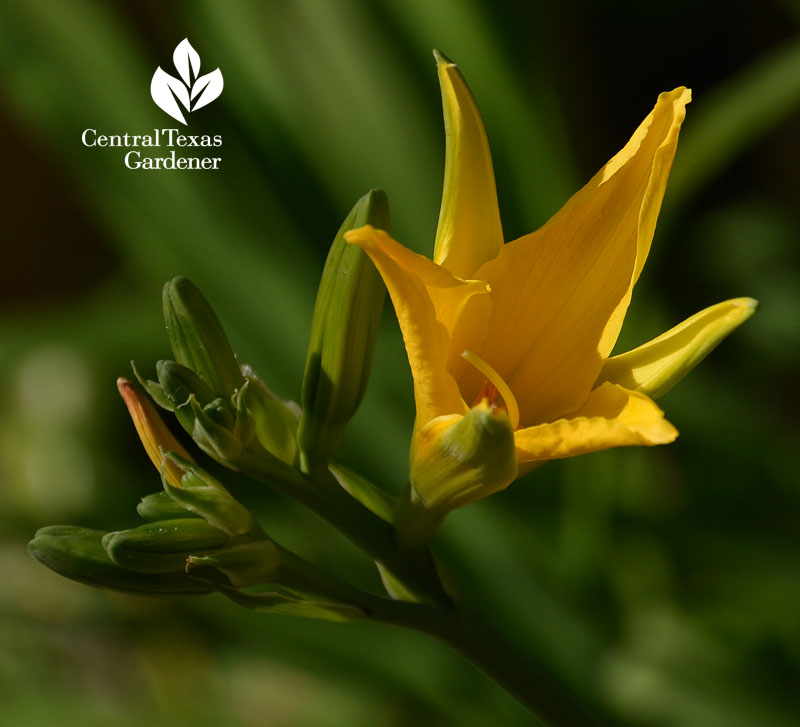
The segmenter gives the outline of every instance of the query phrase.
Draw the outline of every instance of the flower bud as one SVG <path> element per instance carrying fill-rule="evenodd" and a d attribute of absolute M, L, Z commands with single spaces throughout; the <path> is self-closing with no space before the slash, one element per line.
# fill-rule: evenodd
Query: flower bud
<path fill-rule="evenodd" d="M 210 525 L 222 531 L 231 537 L 244 534 L 263 535 L 250 512 L 227 491 L 222 484 L 191 461 L 170 453 L 165 456 L 165 463 L 181 473 L 180 479 L 176 485 L 165 475 L 161 477 L 166 491 L 176 502 L 205 519 Z"/>
<path fill-rule="evenodd" d="M 148 399 L 128 379 L 118 378 L 117 383 L 118 389 L 127 407 L 137 432 L 148 456 L 159 471 L 174 485 L 180 482 L 181 472 L 172 465 L 164 461 L 164 452 L 174 452 L 184 459 L 191 460 L 190 456 L 165 425 Z"/>
<path fill-rule="evenodd" d="M 176 410 L 186 404 L 192 394 L 203 406 L 209 403 L 218 396 L 206 382 L 203 378 L 189 368 L 171 360 L 157 361 L 156 368 L 158 383 L 172 410 Z"/>
<path fill-rule="evenodd" d="M 228 399 L 244 382 L 236 357 L 218 319 L 208 302 L 196 286 L 186 278 L 176 277 L 165 285 L 163 292 L 163 313 L 175 361 L 198 374 L 216 395 Z"/>
<path fill-rule="evenodd" d="M 131 361 L 131 367 L 136 378 L 140 385 L 160 407 L 170 411 L 174 411 L 174 405 L 172 401 L 165 392 L 160 382 L 148 379 L 140 373 L 134 361 Z M 163 362 L 157 362 L 160 364 Z"/>
<path fill-rule="evenodd" d="M 181 505 L 170 497 L 168 493 L 164 491 L 160 491 L 143 497 L 137 507 L 137 512 L 141 518 L 147 521 L 152 522 L 182 518 L 199 518 L 200 516 L 186 509 Z"/>
<path fill-rule="evenodd" d="M 317 463 L 326 462 L 339 446 L 346 425 L 359 406 L 367 384 L 385 291 L 382 281 L 369 257 L 357 245 L 348 245 L 343 238 L 347 231 L 369 224 L 385 230 L 389 230 L 389 211 L 387 197 L 381 190 L 372 190 L 357 202 L 338 231 L 326 261 L 316 299 L 302 390 L 302 412 L 298 432 L 301 468 L 308 473 Z"/>
<path fill-rule="evenodd" d="M 596 385 L 608 381 L 645 394 L 654 399 L 661 397 L 707 356 L 723 339 L 755 313 L 759 302 L 751 298 L 737 298 L 720 303 L 703 310 L 656 338 L 637 348 L 606 360 Z"/>
<path fill-rule="evenodd" d="M 69 526 L 53 526 L 40 529 L 27 547 L 31 555 L 50 569 L 70 579 L 90 585 L 140 595 L 206 594 L 215 590 L 213 584 L 191 579 L 182 571 L 163 573 L 140 573 L 128 570 L 113 562 L 102 545 L 103 532 L 86 528 Z"/>
<path fill-rule="evenodd" d="M 142 573 L 162 573 L 174 571 L 185 571 L 187 559 L 190 555 L 226 545 L 229 539 L 225 533 L 210 525 L 206 520 L 198 518 L 183 518 L 149 523 L 129 530 L 107 533 L 102 539 L 102 544 L 111 559 L 116 563 L 126 569 Z"/>
<path fill-rule="evenodd" d="M 436 418 L 415 433 L 411 456 L 410 486 L 405 498 L 398 505 L 395 522 L 400 540 L 407 546 L 423 542 L 435 532 L 448 512 L 507 487 L 518 474 L 513 431 L 506 410 L 496 408 L 483 399 L 465 415 L 449 415 Z"/>
<path fill-rule="evenodd" d="M 265 539 L 252 542 L 239 544 L 224 548 L 205 554 L 190 555 L 186 566 L 187 572 L 194 577 L 202 578 L 239 588 L 268 584 L 276 579 L 280 565 L 280 554 L 276 545 L 269 540 Z"/>
<path fill-rule="evenodd" d="M 230 410 L 222 399 L 216 399 L 203 407 L 192 395 L 181 413 L 191 427 L 191 435 L 196 444 L 207 454 L 224 465 L 235 465 L 249 445 L 254 435 L 254 429 L 247 416 L 239 416 L 245 412 L 237 412 L 229 417 Z M 239 391 L 243 393 L 246 386 Z M 241 399 L 236 402 L 241 405 Z"/>

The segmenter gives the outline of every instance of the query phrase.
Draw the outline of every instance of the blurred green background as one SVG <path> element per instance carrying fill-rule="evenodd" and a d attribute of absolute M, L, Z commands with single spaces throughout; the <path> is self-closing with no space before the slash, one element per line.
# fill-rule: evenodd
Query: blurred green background
<path fill-rule="evenodd" d="M 352 202 L 373 186 L 388 190 L 398 240 L 429 254 L 440 200 L 444 147 L 439 94 L 431 49 L 437 46 L 459 64 L 478 99 L 491 141 L 507 240 L 536 228 L 620 148 L 663 91 L 685 83 L 694 90 L 653 252 L 634 299 L 619 348 L 637 345 L 710 303 L 744 294 L 761 299 L 761 311 L 662 401 L 682 435 L 672 447 L 613 451 L 550 464 L 503 493 L 453 514 L 436 540 L 436 549 L 471 598 L 538 654 L 544 666 L 578 693 L 599 700 L 611 724 L 742 727 L 795 726 L 800 718 L 800 484 L 797 477 L 800 343 L 800 267 L 797 193 L 800 164 L 800 5 L 796 0 L 667 3 L 480 0 L 297 0 L 161 2 L 7 0 L 0 5 L 0 129 L 3 151 L 0 329 L 0 725 L 205 725 L 291 727 L 531 724 L 522 708 L 445 647 L 413 634 L 362 624 L 340 625 L 246 612 L 221 597 L 151 600 L 96 591 L 64 580 L 31 560 L 24 545 L 39 526 L 61 522 L 116 530 L 134 525 L 137 499 L 159 488 L 158 478 L 139 446 L 113 383 L 134 358 L 145 371 L 169 353 L 160 315 L 160 286 L 176 273 L 190 276 L 213 302 L 238 352 L 282 397 L 298 399 L 313 297 L 328 245 Z M 157 65 L 172 71 L 172 50 L 187 35 L 201 56 L 203 73 L 220 66 L 226 83 L 220 99 L 190 117 L 190 133 L 223 134 L 219 172 L 144 172 L 125 169 L 120 150 L 83 147 L 81 132 L 140 133 L 178 125 L 152 104 L 148 84 Z M 413 410 L 410 380 L 397 324 L 387 304 L 368 397 L 348 433 L 343 456 L 394 491 L 404 483 Z M 293 504 L 255 487 L 240 492 L 273 534 L 308 557 L 356 580 L 371 577 L 370 563 Z"/>

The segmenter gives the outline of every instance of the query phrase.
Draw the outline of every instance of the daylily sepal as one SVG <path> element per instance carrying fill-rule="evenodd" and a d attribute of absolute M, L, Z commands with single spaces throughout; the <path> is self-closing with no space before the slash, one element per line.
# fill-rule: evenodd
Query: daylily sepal
<path fill-rule="evenodd" d="M 707 356 L 719 343 L 756 312 L 759 303 L 751 298 L 743 297 L 726 301 L 704 309 L 658 337 L 630 351 L 607 359 L 597 382 L 609 381 L 649 396 L 654 399 L 661 397 Z"/>

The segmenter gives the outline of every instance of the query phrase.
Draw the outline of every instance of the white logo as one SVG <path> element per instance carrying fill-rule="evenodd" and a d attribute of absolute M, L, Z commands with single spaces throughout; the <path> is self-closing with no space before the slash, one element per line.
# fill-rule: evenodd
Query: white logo
<path fill-rule="evenodd" d="M 221 94 L 223 87 L 223 78 L 219 68 L 202 76 L 198 76 L 200 65 L 200 56 L 186 38 L 178 44 L 173 54 L 173 62 L 181 78 L 177 78 L 162 70 L 159 65 L 151 81 L 151 95 L 156 104 L 169 115 L 183 124 L 187 124 L 178 100 L 187 112 L 192 112 L 212 102 Z"/>

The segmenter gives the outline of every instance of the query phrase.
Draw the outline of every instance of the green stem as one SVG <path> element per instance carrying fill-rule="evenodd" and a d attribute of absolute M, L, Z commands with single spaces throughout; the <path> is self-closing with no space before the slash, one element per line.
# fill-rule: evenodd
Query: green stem
<path fill-rule="evenodd" d="M 409 628 L 441 639 L 504 689 L 537 716 L 553 727 L 588 727 L 596 721 L 575 698 L 544 672 L 527 652 L 463 606 L 453 606 L 449 598 L 439 596 L 435 606 L 388 599 L 365 592 L 292 553 L 281 548 L 282 574 L 280 583 L 359 607 L 370 621 Z M 276 478 L 274 472 L 262 472 L 249 467 L 244 473 L 265 481 L 301 501 L 334 525 L 405 582 L 443 594 L 438 577 L 433 583 L 428 576 L 421 579 L 415 569 L 421 550 L 398 550 L 394 543 L 391 526 L 355 500 L 344 504 L 325 487 L 320 488 L 299 473 L 286 479 Z"/>
<path fill-rule="evenodd" d="M 356 606 L 362 610 L 367 619 L 384 624 L 401 625 L 440 618 L 446 611 L 439 607 L 390 599 L 367 592 L 341 579 L 299 556 L 279 546 L 281 569 L 276 581 L 281 585 L 348 605 Z"/>
<path fill-rule="evenodd" d="M 447 644 L 500 686 L 546 724 L 552 727 L 591 727 L 598 724 L 597 719 L 574 696 L 542 670 L 530 654 L 523 650 L 519 644 L 510 640 L 476 615 L 460 607 L 432 618 L 428 612 L 421 618 L 405 625 L 438 638 Z"/>
<path fill-rule="evenodd" d="M 361 549 L 390 572 L 420 598 L 444 605 L 450 604 L 450 599 L 440 582 L 430 551 L 424 545 L 411 549 L 401 549 L 397 546 L 393 526 L 376 515 L 341 488 L 333 476 L 326 472 L 327 477 L 318 476 L 313 480 L 294 469 L 277 470 L 254 459 L 239 463 L 237 468 L 240 472 L 266 484 L 297 500 L 335 527 Z"/>
<path fill-rule="evenodd" d="M 410 628 L 440 639 L 460 654 L 551 727 L 589 727 L 598 723 L 580 702 L 542 670 L 529 653 L 462 606 L 454 607 L 442 587 L 428 549 L 424 545 L 402 548 L 397 545 L 393 527 L 346 493 L 333 478 L 320 480 L 318 472 L 313 480 L 296 470 L 278 471 L 252 461 L 238 468 L 242 473 L 268 484 L 299 501 L 330 523 L 415 592 L 427 596 L 436 606 L 387 599 L 367 593 L 321 570 L 296 556 L 290 557 L 296 585 L 309 588 L 359 606 L 371 621 Z"/>
<path fill-rule="evenodd" d="M 428 508 L 409 484 L 398 499 L 395 506 L 394 521 L 398 542 L 401 547 L 417 547 L 425 543 L 436 534 L 444 519 L 446 512 L 436 511 Z"/>

